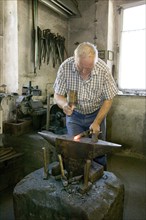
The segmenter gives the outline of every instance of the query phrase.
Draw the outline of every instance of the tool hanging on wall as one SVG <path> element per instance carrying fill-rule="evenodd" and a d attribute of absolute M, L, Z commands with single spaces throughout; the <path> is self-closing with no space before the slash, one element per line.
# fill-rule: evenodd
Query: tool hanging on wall
<path fill-rule="evenodd" d="M 36 73 L 36 71 L 38 63 L 38 30 L 37 26 L 38 20 L 38 0 L 33 0 L 32 2 L 33 18 L 33 32 L 34 46 L 33 44 L 34 48 L 34 55 L 33 53 L 34 57 L 34 73 Z"/>
<path fill-rule="evenodd" d="M 51 31 L 52 30 L 48 29 L 41 30 L 39 26 L 38 25 L 38 0 L 34 0 L 32 1 L 33 17 L 33 40 L 34 52 L 33 56 L 34 64 L 34 72 L 35 74 L 38 66 L 40 70 L 40 68 L 42 64 L 42 62 L 47 64 L 47 66 L 50 62 L 51 59 L 53 67 L 54 69 L 57 63 L 60 64 L 64 61 L 64 57 L 65 53 L 67 58 L 68 57 L 67 52 L 65 46 L 65 38 L 61 36 L 57 33 L 58 34 L 51 33 Z"/>
<path fill-rule="evenodd" d="M 58 34 L 51 33 L 51 31 L 50 29 L 46 29 L 42 30 L 38 27 L 38 45 L 39 51 L 38 49 L 39 64 L 39 68 L 41 67 L 42 61 L 48 65 L 50 61 L 51 60 L 52 60 L 52 64 L 54 68 L 57 63 L 60 64 L 63 62 L 64 58 L 64 54 L 66 53 L 66 55 L 67 55 L 65 47 L 65 38 L 61 36 L 57 33 Z"/>
<path fill-rule="evenodd" d="M 42 59 L 41 57 L 42 51 L 43 40 L 42 35 L 42 30 L 38 27 L 37 26 L 38 36 L 38 62 L 39 70 L 41 65 Z"/>

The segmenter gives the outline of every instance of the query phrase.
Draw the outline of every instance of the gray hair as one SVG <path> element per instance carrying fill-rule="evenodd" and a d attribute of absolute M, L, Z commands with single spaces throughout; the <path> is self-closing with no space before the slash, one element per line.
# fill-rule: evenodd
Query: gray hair
<path fill-rule="evenodd" d="M 75 50 L 74 52 L 75 62 L 79 61 L 77 60 L 83 57 L 87 57 L 91 56 L 95 57 L 95 62 L 99 61 L 98 60 L 98 51 L 95 45 L 88 42 L 84 42 L 80 44 L 79 44 Z"/>

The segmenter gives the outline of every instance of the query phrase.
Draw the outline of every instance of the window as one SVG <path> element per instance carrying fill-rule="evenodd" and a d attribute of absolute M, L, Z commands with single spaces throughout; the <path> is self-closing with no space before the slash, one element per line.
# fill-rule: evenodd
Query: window
<path fill-rule="evenodd" d="M 119 89 L 124 90 L 145 90 L 146 88 L 146 70 L 145 66 L 146 58 L 146 47 L 145 43 L 146 31 L 146 25 L 145 21 L 146 13 L 146 4 L 141 5 L 128 8 L 123 8 L 122 13 L 122 25 L 120 45 L 119 64 L 119 74 L 118 79 Z"/>

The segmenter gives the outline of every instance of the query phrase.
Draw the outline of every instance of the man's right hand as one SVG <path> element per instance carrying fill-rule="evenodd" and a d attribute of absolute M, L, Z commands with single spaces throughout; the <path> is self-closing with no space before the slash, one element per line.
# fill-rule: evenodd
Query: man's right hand
<path fill-rule="evenodd" d="M 54 99 L 57 104 L 61 109 L 62 107 L 63 112 L 67 115 L 70 116 L 72 114 L 75 107 L 76 106 L 72 104 L 72 105 L 68 103 L 66 97 L 62 96 L 64 95 L 60 95 L 56 93 L 54 95 Z"/>
<path fill-rule="evenodd" d="M 69 116 L 72 115 L 73 111 L 75 107 L 76 106 L 71 105 L 73 106 L 68 105 L 68 103 L 66 103 L 63 107 L 63 112 L 67 115 Z"/>

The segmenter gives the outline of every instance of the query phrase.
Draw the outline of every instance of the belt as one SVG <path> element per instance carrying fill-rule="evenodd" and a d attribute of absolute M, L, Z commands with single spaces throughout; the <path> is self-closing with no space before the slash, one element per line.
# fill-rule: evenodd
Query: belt
<path fill-rule="evenodd" d="M 89 116 L 94 114 L 98 112 L 99 110 L 98 108 L 97 110 L 93 112 L 88 114 L 84 114 L 79 112 L 75 110 L 73 112 L 75 115 L 83 117 L 84 116 Z"/>

